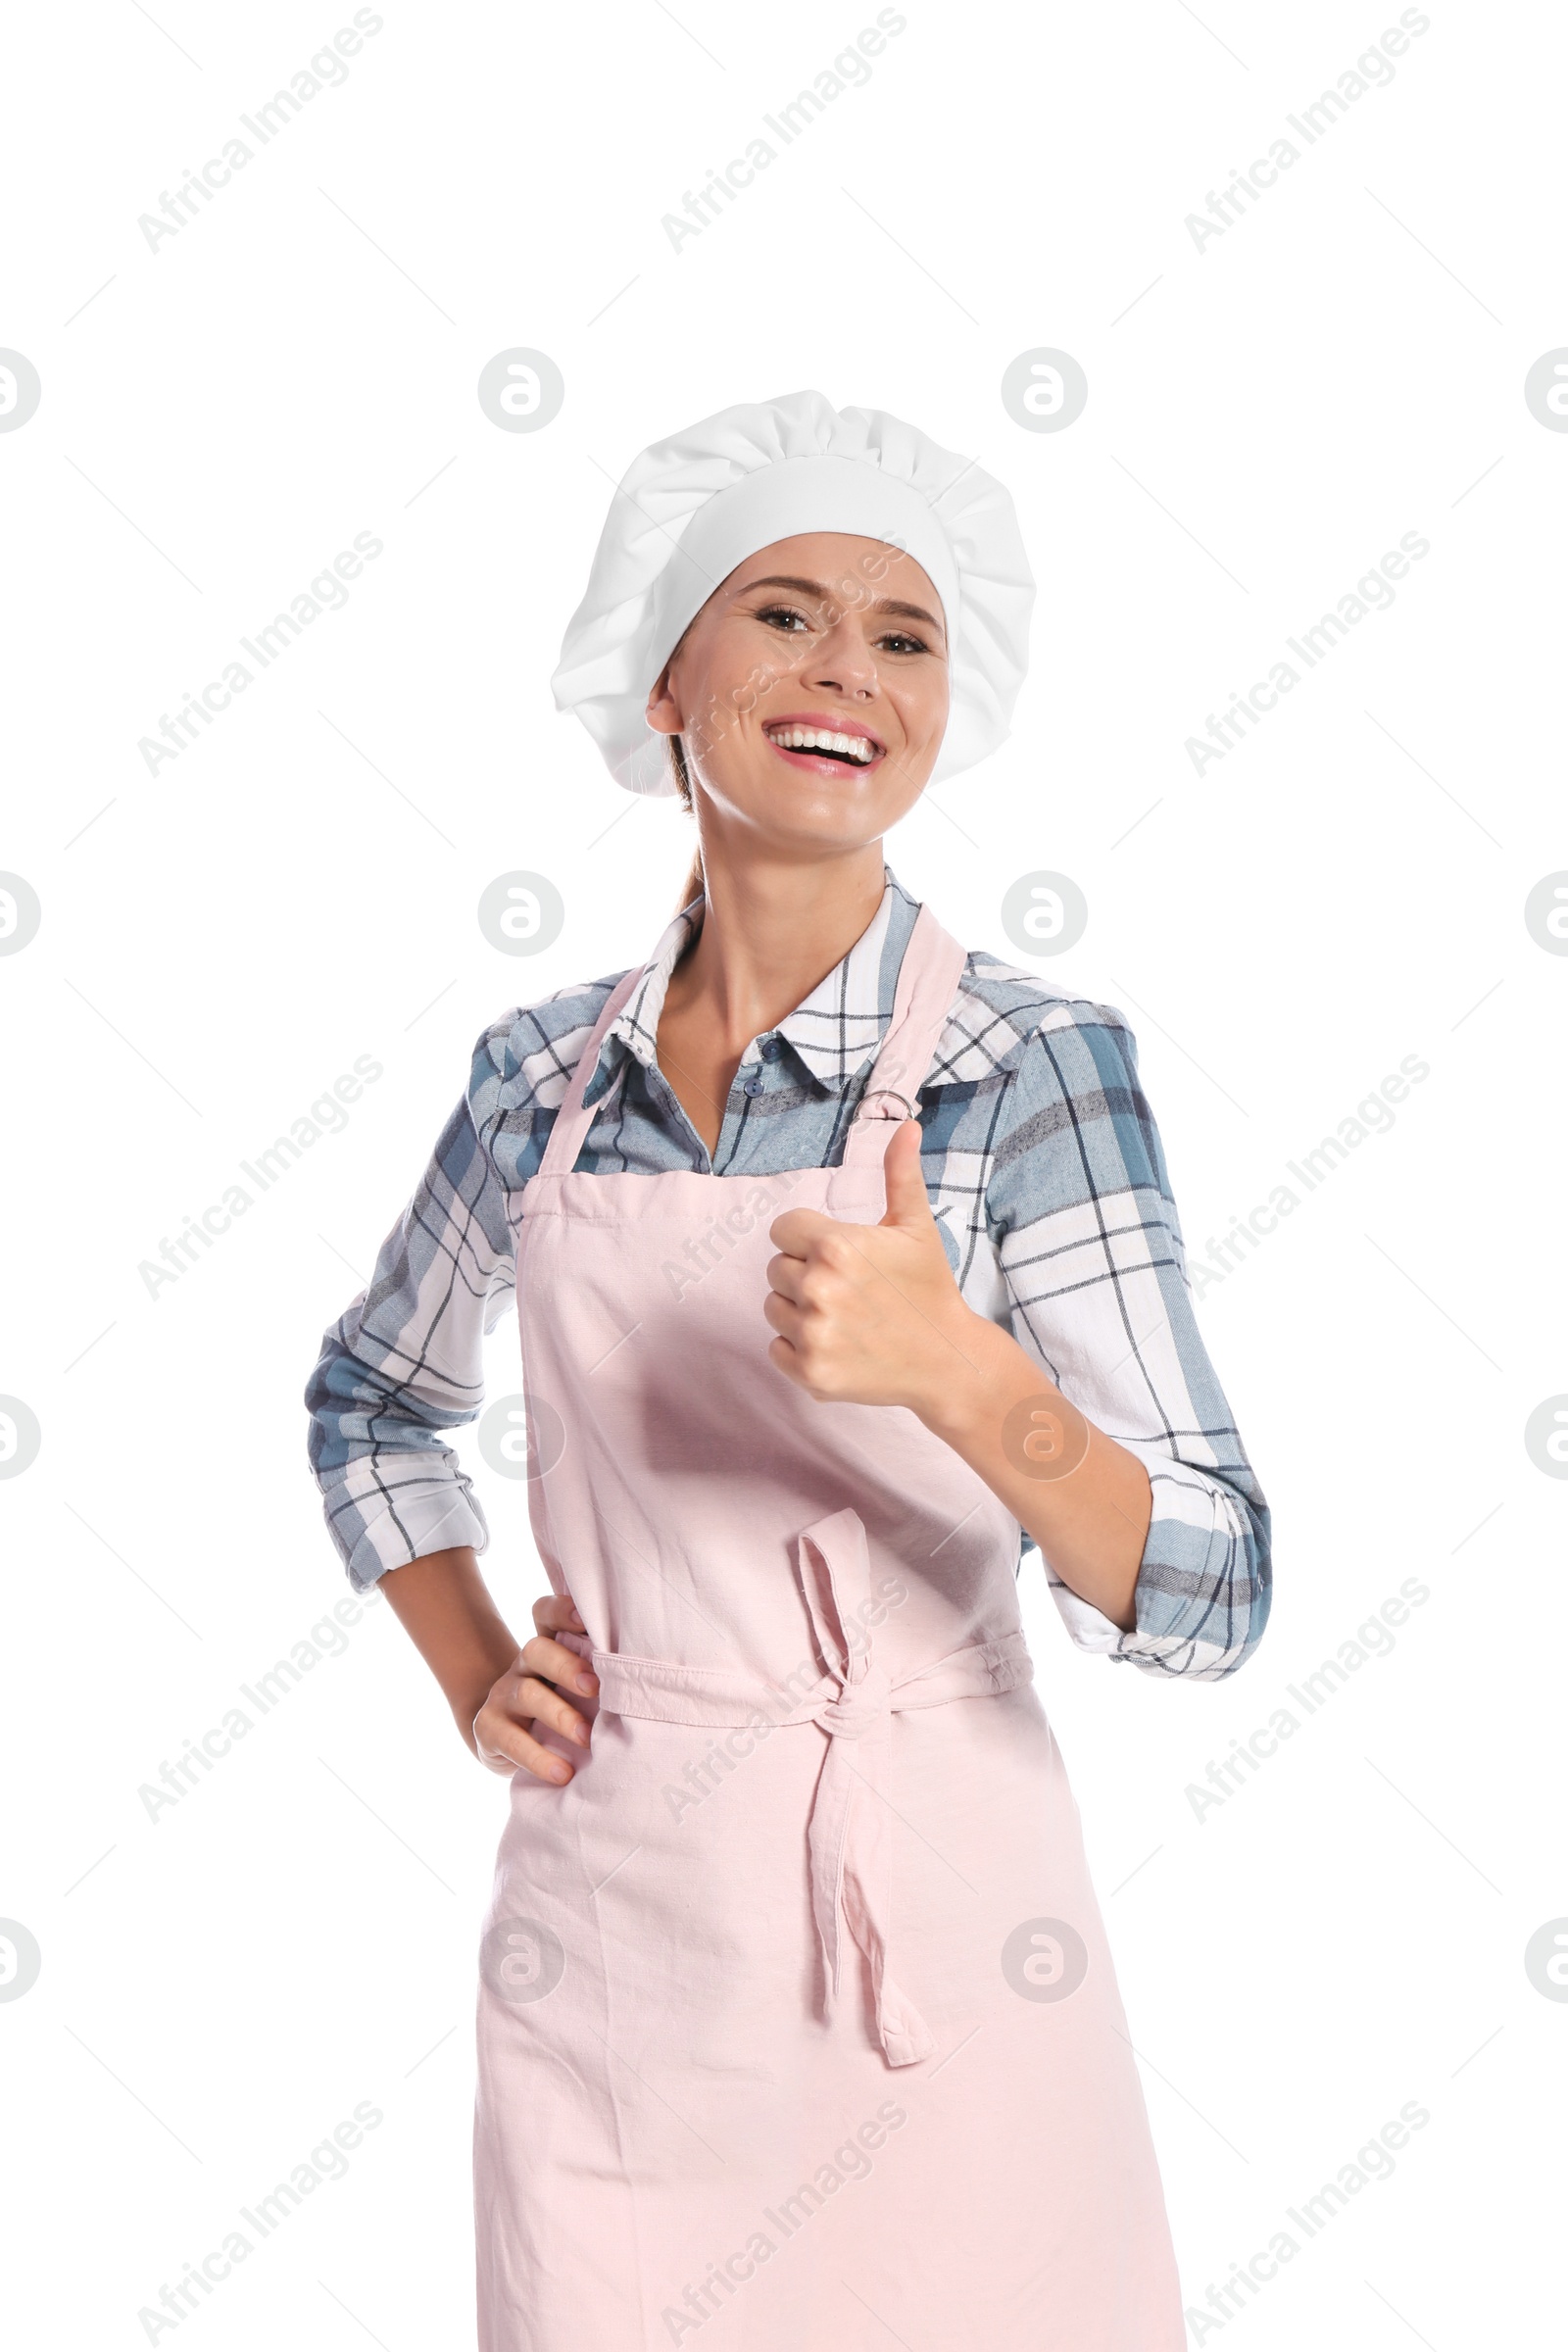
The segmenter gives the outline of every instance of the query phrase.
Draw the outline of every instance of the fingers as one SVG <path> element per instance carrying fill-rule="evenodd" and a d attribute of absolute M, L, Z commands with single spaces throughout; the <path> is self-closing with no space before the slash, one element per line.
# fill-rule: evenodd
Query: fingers
<path fill-rule="evenodd" d="M 884 1171 L 886 1209 L 881 1224 L 921 1233 L 934 1222 L 921 1166 L 919 1123 L 907 1118 L 896 1127 L 884 1153 Z"/>
<path fill-rule="evenodd" d="M 500 1703 L 505 1711 L 516 1720 L 542 1723 L 574 1745 L 586 1748 L 589 1743 L 589 1725 L 581 1713 L 553 1683 L 531 1674 L 518 1674 L 509 1685 L 503 1686 L 505 1694 Z"/>
<path fill-rule="evenodd" d="M 825 1218 L 816 1221 L 825 1230 L 808 1241 L 809 1258 L 781 1255 L 770 1260 L 767 1269 L 770 1288 L 761 1304 L 764 1319 L 778 1336 L 769 1346 L 769 1359 L 818 1402 L 825 1396 L 807 1370 L 808 1358 L 815 1368 L 825 1340 L 832 1331 L 834 1309 L 844 1297 L 842 1274 L 835 1258 L 845 1246 L 839 1221 Z"/>
<path fill-rule="evenodd" d="M 779 1254 L 769 1260 L 765 1272 L 772 1292 L 800 1306 L 805 1303 L 805 1287 L 809 1271 L 808 1260 L 793 1255 Z"/>
<path fill-rule="evenodd" d="M 520 1666 L 497 1682 L 473 1722 L 476 1754 L 494 1771 L 525 1769 L 542 1779 L 561 1784 L 572 1778 L 573 1768 L 565 1758 L 534 1735 L 543 1727 L 571 1744 L 586 1751 L 590 1743 L 590 1727 L 582 1715 L 548 1679 L 520 1670 Z M 522 1653 L 553 1652 L 569 1658 L 574 1669 L 580 1665 L 572 1653 L 537 1637 Z"/>
<path fill-rule="evenodd" d="M 491 1699 L 481 1708 L 473 1723 L 476 1756 L 491 1771 L 511 1775 L 520 1768 L 546 1782 L 561 1786 L 572 1778 L 575 1770 L 564 1756 L 533 1737 L 526 1723 L 513 1719 Z"/>
<path fill-rule="evenodd" d="M 542 1596 L 531 1605 L 536 1630 L 540 1632 L 556 1632 L 563 1631 L 585 1632 L 582 1622 L 570 1595 L 561 1595 L 551 1592 Z"/>
<path fill-rule="evenodd" d="M 764 1318 L 774 1331 L 793 1343 L 798 1342 L 804 1320 L 804 1309 L 775 1292 L 769 1292 L 763 1301 L 762 1310 Z"/>
<path fill-rule="evenodd" d="M 874 1277 L 863 1244 L 842 1221 L 826 1218 L 818 1220 L 821 1231 L 805 1239 L 799 1253 L 793 1249 L 768 1260 L 766 1271 L 771 1289 L 800 1305 L 824 1304 L 847 1284 L 858 1288 Z"/>
<path fill-rule="evenodd" d="M 510 1774 L 520 1769 L 558 1785 L 573 1778 L 573 1765 L 535 1734 L 544 1729 L 584 1751 L 590 1744 L 590 1726 L 579 1709 L 564 1694 L 568 1690 L 591 1698 L 601 1686 L 589 1662 L 554 1634 L 582 1634 L 586 1630 L 570 1596 L 551 1593 L 535 1601 L 532 1612 L 539 1631 L 524 1643 L 512 1669 L 496 1682 L 472 1724 L 476 1754 L 489 1769 Z"/>
<path fill-rule="evenodd" d="M 540 1633 L 525 1642 L 519 1654 L 519 1667 L 542 1680 L 591 1696 L 599 1690 L 599 1681 L 590 1664 L 565 1644 Z"/>
<path fill-rule="evenodd" d="M 769 1227 L 769 1236 L 777 1249 L 795 1257 L 805 1258 L 812 1244 L 841 1229 L 841 1221 L 821 1212 L 799 1208 L 783 1212 Z"/>

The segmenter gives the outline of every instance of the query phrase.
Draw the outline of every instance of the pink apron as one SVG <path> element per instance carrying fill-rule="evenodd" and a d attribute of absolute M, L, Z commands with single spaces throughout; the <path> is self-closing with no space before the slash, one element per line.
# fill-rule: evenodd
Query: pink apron
<path fill-rule="evenodd" d="M 1163 2198 L 1138 2078 L 1062 1761 L 1035 1690 L 1017 1606 L 1018 1524 L 960 1458 L 906 1409 L 813 1402 L 771 1365 L 763 1307 L 772 1220 L 794 1204 L 867 1223 L 883 1215 L 882 1152 L 931 1061 L 962 970 L 963 953 L 922 908 L 903 962 L 892 1021 L 841 1165 L 762 1179 L 573 1173 L 592 1113 L 581 1098 L 602 1039 L 639 975 L 615 989 L 584 1053 L 520 1210 L 517 1282 L 537 1544 L 554 1589 L 575 1598 L 600 1685 L 589 1756 L 544 1733 L 578 1768 L 564 1789 L 515 1774 L 481 1947 L 474 2162 L 480 2352 L 638 2352 L 698 2343 L 745 2352 L 1177 2352 L 1185 2341 Z"/>

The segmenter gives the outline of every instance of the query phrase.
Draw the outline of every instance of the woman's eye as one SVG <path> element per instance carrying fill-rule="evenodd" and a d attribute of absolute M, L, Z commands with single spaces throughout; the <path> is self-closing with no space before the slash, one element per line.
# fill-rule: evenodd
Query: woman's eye
<path fill-rule="evenodd" d="M 763 623 L 784 633 L 809 632 L 812 625 L 810 618 L 796 608 L 781 606 L 760 608 L 755 616 Z M 921 655 L 930 650 L 925 641 L 910 631 L 886 631 L 877 641 L 880 648 L 896 656 Z"/>

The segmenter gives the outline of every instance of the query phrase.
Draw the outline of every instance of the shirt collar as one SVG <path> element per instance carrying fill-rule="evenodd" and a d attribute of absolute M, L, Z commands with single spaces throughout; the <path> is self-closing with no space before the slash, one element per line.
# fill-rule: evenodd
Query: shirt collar
<path fill-rule="evenodd" d="M 837 965 L 775 1029 L 823 1090 L 837 1093 L 870 1064 L 890 1022 L 899 971 L 919 906 L 885 866 L 885 889 L 873 919 Z M 624 1006 L 607 1031 L 584 1100 L 594 1103 L 608 1092 L 628 1054 L 646 1068 L 655 1066 L 657 1031 L 670 976 L 700 924 L 703 903 L 700 895 L 667 925 Z M 742 1058 L 744 1065 L 758 1061 L 758 1041 L 752 1040 Z"/>

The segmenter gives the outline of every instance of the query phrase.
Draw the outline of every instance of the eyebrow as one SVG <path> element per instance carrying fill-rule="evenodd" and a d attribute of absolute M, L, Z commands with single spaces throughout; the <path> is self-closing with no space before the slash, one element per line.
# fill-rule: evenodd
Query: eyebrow
<path fill-rule="evenodd" d="M 822 601 L 828 601 L 830 592 L 822 582 L 791 575 L 770 575 L 748 583 L 740 593 L 747 594 L 758 588 L 770 586 L 791 589 Z M 944 625 L 927 611 L 915 604 L 899 600 L 881 599 L 870 609 L 879 613 L 915 618 L 945 637 Z"/>

